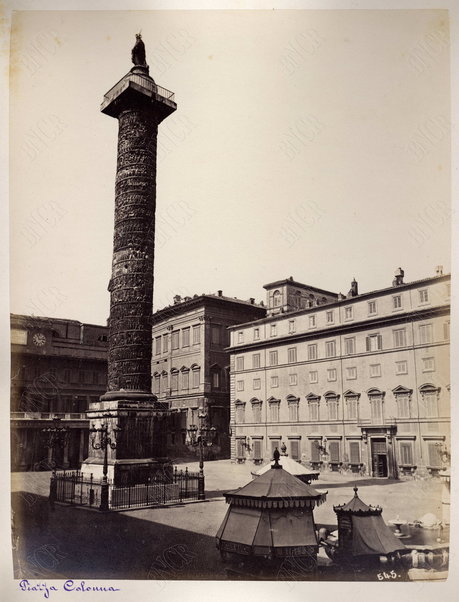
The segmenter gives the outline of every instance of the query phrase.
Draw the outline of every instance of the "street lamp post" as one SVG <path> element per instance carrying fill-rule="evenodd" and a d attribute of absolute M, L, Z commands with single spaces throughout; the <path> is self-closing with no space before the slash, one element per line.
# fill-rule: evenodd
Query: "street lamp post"
<path fill-rule="evenodd" d="M 108 422 L 106 419 L 99 428 L 94 427 L 89 430 L 91 434 L 91 445 L 94 450 L 104 450 L 103 475 L 101 486 L 101 501 L 99 509 L 102 511 L 109 511 L 109 488 L 107 475 L 108 473 L 108 448 L 115 450 L 117 445 L 116 440 L 117 436 L 121 429 L 117 426 L 112 429 L 114 440 L 109 433 L 109 427 Z M 110 418 L 111 414 L 103 414 L 104 419 Z M 97 433 L 99 436 L 99 441 L 96 440 Z"/>
<path fill-rule="evenodd" d="M 203 411 L 198 414 L 198 417 L 200 422 L 199 427 L 194 424 L 190 425 L 187 430 L 190 445 L 199 449 L 199 467 L 198 490 L 198 500 L 205 500 L 204 473 L 204 447 L 210 447 L 215 439 L 216 433 L 216 427 L 204 427 L 203 425 L 209 414 Z"/>
<path fill-rule="evenodd" d="M 43 428 L 42 431 L 46 438 L 44 444 L 46 448 L 51 449 L 51 460 L 52 474 L 50 484 L 49 502 L 52 510 L 54 510 L 54 503 L 56 499 L 57 488 L 56 473 L 56 466 L 55 451 L 58 447 L 62 448 L 66 445 L 69 429 L 66 427 L 61 426 L 61 418 L 55 417 L 53 420 L 53 427 Z"/>

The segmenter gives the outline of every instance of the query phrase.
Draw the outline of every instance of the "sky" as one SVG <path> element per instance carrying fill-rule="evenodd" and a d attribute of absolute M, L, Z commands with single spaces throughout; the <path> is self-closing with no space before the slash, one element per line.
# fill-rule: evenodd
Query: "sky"
<path fill-rule="evenodd" d="M 390 286 L 397 267 L 404 268 L 406 282 L 435 275 L 436 265 L 450 272 L 450 72 L 447 12 L 439 10 L 358 10 L 166 11 L 16 12 L 11 35 L 10 92 L 10 311 L 104 324 L 109 314 L 108 284 L 111 268 L 117 139 L 117 121 L 99 111 L 104 94 L 131 69 L 130 53 L 139 29 L 145 43 L 150 72 L 156 83 L 176 93 L 177 111 L 159 126 L 158 146 L 154 309 L 171 304 L 173 297 L 222 291 L 226 296 L 264 300 L 263 284 L 287 277 L 330 291 L 347 293 L 355 276 L 361 293 Z"/>

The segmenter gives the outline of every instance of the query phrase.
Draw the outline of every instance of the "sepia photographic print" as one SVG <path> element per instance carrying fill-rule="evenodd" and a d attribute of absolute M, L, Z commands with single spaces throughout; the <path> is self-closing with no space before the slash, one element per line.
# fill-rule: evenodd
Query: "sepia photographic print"
<path fill-rule="evenodd" d="M 3 500 L 6 533 L 2 567 L 9 600 L 107 599 L 229 598 L 241 594 L 257 599 L 322 595 L 392 595 L 452 599 L 455 553 L 454 520 L 454 333 L 451 322 L 454 222 L 452 152 L 456 11 L 447 3 L 380 3 L 367 1 L 352 3 L 235 4 L 137 3 L 9 3 L 5 33 L 9 141 L 6 167 L 9 201 L 5 246 L 5 275 L 9 268 L 9 298 L 4 298 L 4 471 L 11 485 Z"/>

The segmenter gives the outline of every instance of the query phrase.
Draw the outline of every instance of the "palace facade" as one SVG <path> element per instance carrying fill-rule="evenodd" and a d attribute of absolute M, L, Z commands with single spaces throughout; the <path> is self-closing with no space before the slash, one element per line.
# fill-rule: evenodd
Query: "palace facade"
<path fill-rule="evenodd" d="M 223 296 L 221 290 L 215 295 L 204 295 L 182 298 L 178 295 L 174 299 L 174 304 L 158 311 L 153 316 L 152 389 L 159 401 L 167 401 L 170 412 L 168 436 L 168 454 L 175 457 L 188 455 L 191 449 L 187 444 L 187 430 L 192 425 L 200 426 L 200 414 L 205 413 L 207 417 L 202 425 L 211 425 L 217 429 L 217 439 L 209 452 L 215 457 L 229 457 L 230 448 L 229 431 L 230 402 L 229 377 L 229 326 L 261 318 L 266 315 L 266 308 L 255 303 L 254 299 L 246 301 Z"/>
<path fill-rule="evenodd" d="M 355 279 L 347 296 L 324 291 L 296 282 L 291 278 L 267 285 L 267 316 L 262 319 L 231 327 L 231 383 L 231 458 L 238 461 L 269 462 L 275 448 L 285 444 L 291 457 L 321 469 L 339 470 L 343 468 L 377 477 L 397 477 L 402 474 L 436 474 L 444 465 L 450 449 L 450 375 L 449 368 L 450 326 L 450 277 L 437 268 L 436 276 L 405 284 L 403 270 L 398 268 L 391 287 L 360 294 Z"/>
<path fill-rule="evenodd" d="M 52 450 L 45 447 L 44 428 L 53 427 L 53 418 L 59 418 L 62 426 L 69 429 L 65 447 L 56 449 L 55 460 L 59 468 L 78 468 L 88 452 L 89 421 L 85 415 L 90 402 L 98 401 L 101 394 L 105 393 L 107 380 L 107 327 L 82 323 L 74 320 L 30 316 L 11 314 L 11 458 L 12 470 L 51 470 Z"/>

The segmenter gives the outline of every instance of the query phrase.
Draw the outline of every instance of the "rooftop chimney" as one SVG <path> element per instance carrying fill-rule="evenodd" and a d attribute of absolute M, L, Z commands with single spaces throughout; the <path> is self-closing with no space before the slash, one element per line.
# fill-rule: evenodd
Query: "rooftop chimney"
<path fill-rule="evenodd" d="M 442 276 L 443 274 L 443 267 L 444 266 L 440 265 L 436 267 L 436 275 L 438 276 Z"/>
<path fill-rule="evenodd" d="M 255 298 L 250 298 L 250 303 L 253 305 L 255 302 Z"/>
<path fill-rule="evenodd" d="M 222 297 L 222 290 L 218 290 L 218 296 L 221 297 Z"/>
<path fill-rule="evenodd" d="M 403 269 L 399 267 L 395 272 L 395 278 L 393 281 L 393 286 L 399 286 L 403 284 L 404 271 Z"/>
<path fill-rule="evenodd" d="M 174 304 L 179 304 L 182 300 L 180 295 L 175 295 L 173 298 Z"/>
<path fill-rule="evenodd" d="M 351 283 L 351 288 L 348 293 L 347 297 L 353 297 L 358 296 L 358 284 L 356 280 L 355 281 L 355 277 Z"/>

